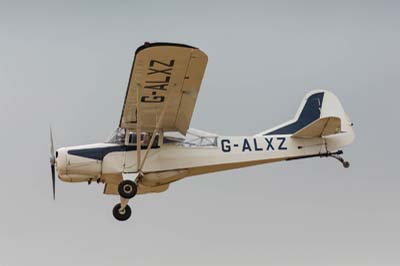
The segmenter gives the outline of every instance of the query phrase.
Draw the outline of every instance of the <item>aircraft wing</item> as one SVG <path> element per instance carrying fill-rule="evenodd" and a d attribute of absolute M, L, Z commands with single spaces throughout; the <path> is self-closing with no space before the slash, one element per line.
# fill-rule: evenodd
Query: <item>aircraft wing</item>
<path fill-rule="evenodd" d="M 136 129 L 139 114 L 141 131 L 153 131 L 156 127 L 157 122 L 162 116 L 162 121 L 159 129 L 166 131 L 178 131 L 185 135 L 188 129 L 207 62 L 207 55 L 197 48 L 181 44 L 165 43 L 147 43 L 136 50 L 125 99 L 120 121 L 120 128 Z"/>

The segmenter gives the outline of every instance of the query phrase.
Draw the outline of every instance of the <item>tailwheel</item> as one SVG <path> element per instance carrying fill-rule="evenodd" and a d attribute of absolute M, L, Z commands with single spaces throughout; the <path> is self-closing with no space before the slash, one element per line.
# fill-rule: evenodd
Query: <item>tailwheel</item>
<path fill-rule="evenodd" d="M 124 180 L 119 184 L 118 189 L 119 195 L 124 198 L 129 199 L 133 198 L 136 195 L 137 191 L 137 187 L 136 183 L 130 180 Z"/>
<path fill-rule="evenodd" d="M 113 214 L 114 218 L 120 221 L 125 221 L 130 218 L 132 211 L 131 213 L 131 209 L 129 205 L 126 205 L 125 208 L 122 209 L 120 203 L 119 203 L 115 205 L 113 209 Z"/>
<path fill-rule="evenodd" d="M 348 168 L 350 167 L 350 163 L 348 161 L 344 160 L 345 159 L 341 156 L 343 153 L 344 152 L 340 150 L 338 151 L 333 153 L 329 153 L 328 151 L 327 156 L 331 157 L 337 160 L 342 163 L 342 164 L 344 168 Z"/>

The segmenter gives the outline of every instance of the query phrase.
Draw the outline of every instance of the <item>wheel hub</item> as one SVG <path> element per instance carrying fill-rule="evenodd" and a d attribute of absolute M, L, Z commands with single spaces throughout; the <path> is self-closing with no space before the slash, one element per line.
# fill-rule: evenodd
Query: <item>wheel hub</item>
<path fill-rule="evenodd" d="M 128 184 L 124 185 L 123 188 L 124 192 L 129 193 L 134 189 Z"/>

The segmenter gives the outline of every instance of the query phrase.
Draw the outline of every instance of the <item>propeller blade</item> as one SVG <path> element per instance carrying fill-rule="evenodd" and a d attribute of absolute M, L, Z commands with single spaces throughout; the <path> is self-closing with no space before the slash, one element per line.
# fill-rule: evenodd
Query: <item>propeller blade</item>
<path fill-rule="evenodd" d="M 50 154 L 50 160 L 51 164 L 55 164 L 55 158 L 54 145 L 52 131 L 51 124 L 50 127 Z"/>
<path fill-rule="evenodd" d="M 55 166 L 53 163 L 51 166 L 52 178 L 52 182 L 53 196 L 53 200 L 55 200 Z"/>
<path fill-rule="evenodd" d="M 54 145 L 52 131 L 51 124 L 49 128 L 50 130 L 50 162 L 51 168 L 52 180 L 53 198 L 54 201 L 55 199 L 55 162 L 56 164 L 55 159 Z"/>

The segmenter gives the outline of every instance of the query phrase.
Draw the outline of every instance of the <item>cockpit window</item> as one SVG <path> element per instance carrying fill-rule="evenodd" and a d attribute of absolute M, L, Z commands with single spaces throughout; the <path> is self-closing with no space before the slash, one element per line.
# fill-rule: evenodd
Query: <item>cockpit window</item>
<path fill-rule="evenodd" d="M 125 144 L 125 137 L 126 133 L 125 129 L 119 128 L 117 128 L 111 135 L 106 142 L 108 143 L 121 144 Z M 150 142 L 152 135 L 151 133 L 146 132 L 142 132 L 141 135 L 141 145 L 143 146 L 147 146 Z M 136 145 L 137 143 L 137 136 L 135 131 L 129 131 L 128 141 L 129 145 Z M 159 135 L 158 133 L 155 137 L 152 147 L 157 147 L 158 145 L 159 139 Z"/>
<path fill-rule="evenodd" d="M 164 133 L 163 143 L 166 144 L 181 146 L 188 147 L 216 147 L 217 143 L 218 135 L 191 128 L 187 132 L 186 137 L 177 132 L 170 132 Z"/>
<path fill-rule="evenodd" d="M 149 142 L 151 137 L 149 137 L 149 133 L 143 132 L 141 134 L 140 142 L 141 140 L 141 145 L 147 145 Z M 132 132 L 132 130 L 129 134 L 128 143 L 132 145 L 136 145 L 137 143 L 137 136 L 136 132 Z"/>
<path fill-rule="evenodd" d="M 164 133 L 163 142 L 164 144 L 168 144 L 189 147 L 216 147 L 219 135 L 198 130 L 190 128 L 187 132 L 186 137 L 177 132 L 168 132 Z M 125 145 L 126 130 L 121 128 L 116 128 L 106 142 L 116 144 Z M 146 132 L 141 132 L 141 146 L 147 147 L 150 142 L 152 137 L 152 133 Z M 135 131 L 127 130 L 129 135 L 127 137 L 128 145 L 136 146 L 137 142 L 137 136 Z M 156 148 L 160 146 L 160 135 L 161 134 L 157 133 L 153 143 L 152 148 Z"/>
<path fill-rule="evenodd" d="M 125 140 L 125 129 L 120 128 L 116 128 L 118 129 L 115 129 L 107 140 L 106 142 L 109 143 L 120 144 L 124 144 Z"/>

